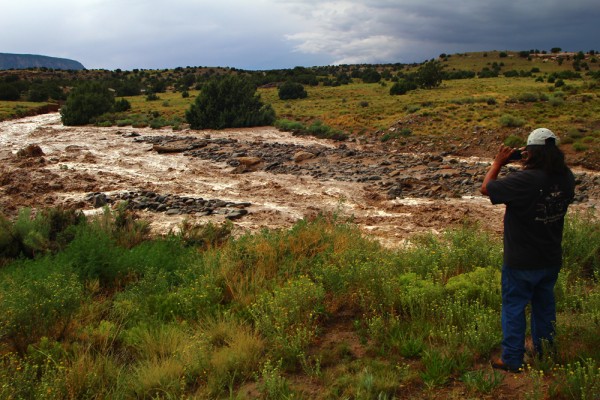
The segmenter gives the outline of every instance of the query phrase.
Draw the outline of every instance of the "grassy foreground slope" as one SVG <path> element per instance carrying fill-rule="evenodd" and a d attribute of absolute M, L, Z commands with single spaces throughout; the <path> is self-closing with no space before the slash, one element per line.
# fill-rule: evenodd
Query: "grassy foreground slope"
<path fill-rule="evenodd" d="M 310 221 L 300 221 L 289 230 L 271 231 L 231 238 L 229 225 L 184 226 L 180 234 L 151 239 L 145 236 L 146 224 L 119 210 L 88 221 L 73 213 L 54 210 L 32 219 L 26 210 L 16 222 L 1 220 L 3 265 L 0 276 L 0 399 L 313 399 L 488 398 L 511 399 L 533 398 L 592 399 L 600 392 L 600 255 L 600 224 L 589 215 L 570 215 L 565 234 L 565 264 L 557 285 L 557 348 L 552 357 L 530 358 L 522 375 L 492 371 L 488 358 L 500 352 L 500 282 L 501 242 L 469 224 L 435 235 L 416 236 L 409 247 L 392 251 L 363 236 L 352 223 L 338 216 L 322 216 Z"/>

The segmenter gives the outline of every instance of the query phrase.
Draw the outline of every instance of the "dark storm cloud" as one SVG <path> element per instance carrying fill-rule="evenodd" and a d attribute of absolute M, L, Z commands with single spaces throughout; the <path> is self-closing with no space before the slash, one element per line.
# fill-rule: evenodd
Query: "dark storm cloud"
<path fill-rule="evenodd" d="M 168 2 L 153 0 L 57 0 L 53 2 L 38 0 L 21 0 L 3 3 L 0 15 L 0 52 L 41 54 L 76 59 L 89 68 L 125 69 L 142 68 L 171 68 L 179 66 L 226 66 L 248 69 L 286 68 L 339 63 L 420 62 L 444 53 L 484 50 L 513 50 L 562 48 L 566 50 L 585 50 L 598 49 L 600 2 L 589 0 L 556 1 L 552 0 L 495 1 L 487 0 L 402 0 L 392 1 L 242 0 L 172 0 Z"/>
<path fill-rule="evenodd" d="M 305 52 L 328 52 L 337 57 L 330 62 L 407 62 L 422 61 L 444 52 L 448 53 L 481 50 L 522 50 L 534 48 L 545 49 L 560 47 L 566 50 L 590 50 L 598 46 L 597 39 L 600 30 L 597 24 L 600 13 L 600 2 L 590 0 L 560 1 L 486 1 L 467 0 L 447 1 L 380 1 L 368 2 L 338 1 L 334 2 L 306 1 L 284 2 L 315 23 L 308 29 L 288 36 L 290 40 L 297 42 L 297 50 Z"/>

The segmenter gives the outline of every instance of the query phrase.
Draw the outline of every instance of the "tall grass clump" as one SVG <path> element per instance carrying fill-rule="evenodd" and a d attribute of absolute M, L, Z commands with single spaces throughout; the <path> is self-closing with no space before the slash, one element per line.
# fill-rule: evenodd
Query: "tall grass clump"
<path fill-rule="evenodd" d="M 450 277 L 471 271 L 477 267 L 500 267 L 502 262 L 502 245 L 499 239 L 486 232 L 477 225 L 466 223 L 461 226 L 447 230 L 440 235 L 429 233 L 414 237 L 411 243 L 395 260 L 399 267 L 406 271 L 412 271 L 423 277 L 430 277 L 445 284 Z"/>
<path fill-rule="evenodd" d="M 34 343 L 42 337 L 61 338 L 84 299 L 84 289 L 76 274 L 69 268 L 55 263 L 48 257 L 35 262 L 31 261 L 16 263 L 0 270 L 0 307 L 2 311 L 0 315 L 0 341 L 9 343 L 11 348 L 22 355 L 29 344 Z"/>
<path fill-rule="evenodd" d="M 563 236 L 563 250 L 564 268 L 577 276 L 594 277 L 600 280 L 600 222 L 592 212 L 585 213 L 572 213 L 566 218 Z"/>
<path fill-rule="evenodd" d="M 258 298 L 256 303 L 252 305 L 250 312 L 257 328 L 266 338 L 270 346 L 270 351 L 275 359 L 282 359 L 287 364 L 292 366 L 300 360 L 300 356 L 306 350 L 316 334 L 316 322 L 323 309 L 323 302 L 325 293 L 323 288 L 305 276 L 289 281 L 281 287 L 277 288 L 271 293 L 265 293 Z"/>
<path fill-rule="evenodd" d="M 22 208 L 15 220 L 11 221 L 0 213 L 0 265 L 5 260 L 21 257 L 33 258 L 33 257 L 58 251 L 65 247 L 73 239 L 75 226 L 84 223 L 85 218 L 82 213 L 74 210 L 65 210 L 58 208 L 42 210 L 34 214 L 30 208 Z"/>

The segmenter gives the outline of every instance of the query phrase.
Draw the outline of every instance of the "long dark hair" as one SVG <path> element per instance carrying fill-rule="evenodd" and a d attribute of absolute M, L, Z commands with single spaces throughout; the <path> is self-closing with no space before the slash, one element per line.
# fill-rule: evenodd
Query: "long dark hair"
<path fill-rule="evenodd" d="M 564 154 L 555 143 L 554 139 L 546 139 L 546 145 L 530 145 L 526 147 L 528 155 L 524 162 L 524 169 L 540 169 L 551 175 L 562 174 L 566 173 L 569 169 L 566 164 Z"/>

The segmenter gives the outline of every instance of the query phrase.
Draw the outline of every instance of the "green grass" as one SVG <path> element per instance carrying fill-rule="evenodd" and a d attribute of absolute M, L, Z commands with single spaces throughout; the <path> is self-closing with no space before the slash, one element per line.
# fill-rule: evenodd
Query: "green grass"
<path fill-rule="evenodd" d="M 138 241 L 138 225 L 127 223 L 127 215 L 109 213 L 94 220 L 78 221 L 74 231 L 65 226 L 49 228 L 39 219 L 26 232 L 38 232 L 49 251 L 37 254 L 4 252 L 14 244 L 5 237 L 0 243 L 5 265 L 0 270 L 0 398 L 110 399 L 115 398 L 349 398 L 456 397 L 468 392 L 471 396 L 587 398 L 597 391 L 600 362 L 600 298 L 598 249 L 600 226 L 595 214 L 570 214 L 565 230 L 565 263 L 556 288 L 558 305 L 557 352 L 552 358 L 532 362 L 516 392 L 507 392 L 500 376 L 486 365 L 491 355 L 498 352 L 501 338 L 500 317 L 501 239 L 470 223 L 440 233 L 414 237 L 406 247 L 390 251 L 364 235 L 342 216 L 325 216 L 299 222 L 288 230 L 268 231 L 223 239 L 228 230 L 187 226 L 181 234 Z M 56 231 L 73 233 L 55 246 Z M 3 221 L 4 228 L 14 231 L 21 222 Z"/>
<path fill-rule="evenodd" d="M 36 110 L 46 107 L 48 103 L 25 102 L 23 101 L 0 101 L 0 121 L 7 119 L 13 118 L 17 118 L 32 114 L 35 114 Z"/>

